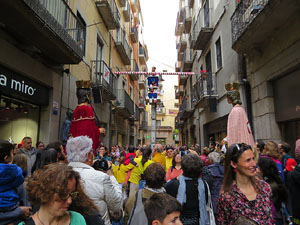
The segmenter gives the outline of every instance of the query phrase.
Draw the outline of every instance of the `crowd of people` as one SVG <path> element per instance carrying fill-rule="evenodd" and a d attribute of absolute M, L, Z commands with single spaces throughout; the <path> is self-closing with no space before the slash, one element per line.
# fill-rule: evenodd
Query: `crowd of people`
<path fill-rule="evenodd" d="M 272 141 L 264 143 L 260 141 L 254 146 L 238 143 L 227 146 L 225 138 L 221 144 L 210 141 L 210 145 L 201 150 L 199 145 L 174 147 L 170 145 L 155 144 L 152 149 L 149 145 L 139 146 L 114 146 L 109 149 L 102 145 L 93 150 L 93 140 L 85 135 L 68 139 L 65 149 L 59 141 L 46 145 L 39 141 L 34 149 L 31 137 L 24 137 L 21 144 L 17 145 L 0 139 L 0 225 L 28 224 L 45 225 L 59 224 L 84 225 L 102 224 L 109 225 L 181 224 L 188 225 L 204 225 L 273 224 L 277 225 L 300 224 L 300 140 L 296 141 L 295 157 L 289 156 L 290 145 L 284 142 L 278 144 Z"/>

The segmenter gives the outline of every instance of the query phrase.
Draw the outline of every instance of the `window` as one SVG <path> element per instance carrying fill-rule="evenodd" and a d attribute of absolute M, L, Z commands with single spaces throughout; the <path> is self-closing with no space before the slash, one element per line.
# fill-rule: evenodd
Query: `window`
<path fill-rule="evenodd" d="M 79 12 L 77 11 L 78 22 L 77 26 L 78 30 L 77 41 L 81 50 L 82 50 L 84 55 L 85 57 L 85 52 L 86 48 L 85 50 L 86 42 L 86 24 L 83 18 Z"/>
<path fill-rule="evenodd" d="M 217 69 L 221 68 L 222 66 L 222 56 L 221 47 L 221 43 L 220 36 L 219 38 L 216 42 L 215 44 L 216 48 L 216 55 Z"/>

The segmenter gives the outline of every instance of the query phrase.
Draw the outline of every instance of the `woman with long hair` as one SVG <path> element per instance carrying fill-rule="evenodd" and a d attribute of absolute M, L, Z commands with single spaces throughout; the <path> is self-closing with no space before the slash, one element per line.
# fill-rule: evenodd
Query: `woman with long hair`
<path fill-rule="evenodd" d="M 152 154 L 152 148 L 151 150 L 150 146 L 146 146 L 148 147 L 145 147 L 143 152 L 142 159 L 138 164 L 139 170 L 140 170 L 141 178 L 140 182 L 139 183 L 139 189 L 143 189 L 145 185 L 145 183 L 144 172 L 149 165 L 153 163 L 153 162 L 150 158 Z"/>
<path fill-rule="evenodd" d="M 256 178 L 256 166 L 255 157 L 251 148 L 251 146 L 242 143 L 240 144 L 234 144 L 230 145 L 225 157 L 225 168 L 224 179 L 217 205 L 217 224 L 227 225 L 231 225 L 241 216 L 245 216 L 261 224 L 268 225 L 274 224 L 271 213 L 271 186 L 266 182 Z"/>
<path fill-rule="evenodd" d="M 280 225 L 284 224 L 283 221 L 283 215 L 281 211 L 282 205 L 282 203 L 287 204 L 287 201 L 288 195 L 283 183 L 278 173 L 278 169 L 275 162 L 270 158 L 266 157 L 261 157 L 258 161 L 258 166 L 257 173 L 271 186 L 272 192 L 272 213 L 274 220 L 275 218 L 276 225 Z"/>
<path fill-rule="evenodd" d="M 168 169 L 168 171 L 166 175 L 166 181 L 168 181 L 178 177 L 183 173 L 181 166 L 181 155 L 180 153 L 176 153 L 173 158 L 172 162 L 172 166 Z"/>

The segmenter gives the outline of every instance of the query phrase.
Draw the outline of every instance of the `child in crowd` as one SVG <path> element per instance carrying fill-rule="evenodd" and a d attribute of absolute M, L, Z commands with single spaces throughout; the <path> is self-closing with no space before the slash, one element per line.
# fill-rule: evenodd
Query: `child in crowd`
<path fill-rule="evenodd" d="M 27 198 L 25 189 L 23 185 L 24 181 L 23 173 L 21 168 L 14 164 L 12 164 L 13 156 L 13 145 L 7 141 L 3 140 L 0 140 L 0 224 L 11 224 L 29 216 L 31 212 L 31 207 L 28 207 L 29 205 Z"/>
<path fill-rule="evenodd" d="M 182 210 L 181 204 L 173 197 L 165 193 L 155 193 L 157 194 L 153 194 L 145 203 L 144 206 L 144 210 L 147 217 L 148 223 L 148 225 L 166 225 L 171 224 L 182 225 L 180 218 L 181 208 Z"/>

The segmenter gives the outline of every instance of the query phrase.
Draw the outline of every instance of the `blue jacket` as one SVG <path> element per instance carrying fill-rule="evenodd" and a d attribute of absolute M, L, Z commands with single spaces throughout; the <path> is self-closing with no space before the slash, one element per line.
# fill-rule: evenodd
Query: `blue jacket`
<path fill-rule="evenodd" d="M 22 169 L 16 165 L 14 164 L 8 164 L 0 163 L 0 209 L 13 207 L 18 205 L 19 200 L 19 196 L 16 191 L 19 186 L 24 182 L 24 178 L 22 174 Z"/>

